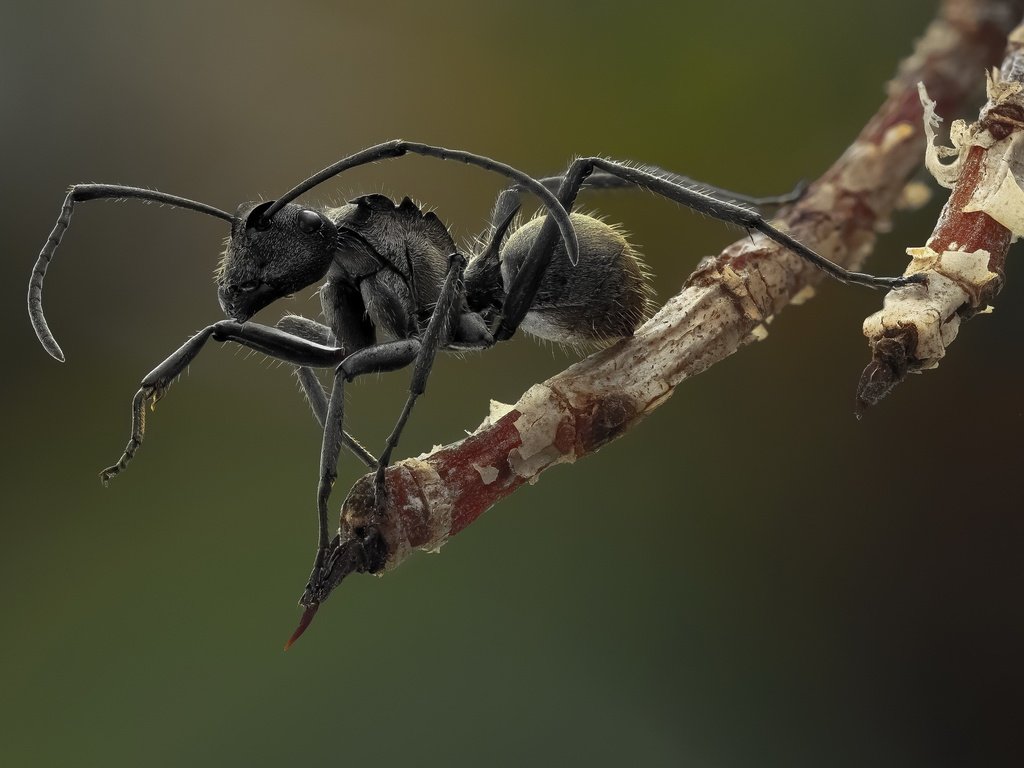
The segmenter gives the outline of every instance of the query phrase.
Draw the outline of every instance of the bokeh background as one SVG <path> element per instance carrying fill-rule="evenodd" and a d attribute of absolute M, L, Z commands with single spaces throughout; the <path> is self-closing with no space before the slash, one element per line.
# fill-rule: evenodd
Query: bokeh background
<path fill-rule="evenodd" d="M 231 209 L 237 202 L 278 194 L 312 171 L 358 148 L 398 136 L 484 152 L 537 174 L 559 171 L 575 153 L 646 160 L 752 194 L 777 193 L 826 168 L 881 101 L 884 83 L 932 14 L 937 2 L 774 0 L 770 3 L 493 3 L 10 3 L 0 5 L 0 119 L 4 439 L 0 588 L 0 763 L 7 766 L 366 765 L 1011 766 L 1024 755 L 1021 468 L 1024 294 L 1015 261 L 995 314 L 968 323 L 941 369 L 911 380 L 860 423 L 852 417 L 854 384 L 868 356 L 860 321 L 878 306 L 878 293 L 834 285 L 776 319 L 770 337 L 688 383 L 649 421 L 600 453 L 513 495 L 434 555 L 419 554 L 383 580 L 360 576 L 343 585 L 296 648 L 283 655 L 313 552 L 318 434 L 288 370 L 230 348 L 211 346 L 158 407 L 135 465 L 106 490 L 95 473 L 117 457 L 128 435 L 130 399 L 140 377 L 192 332 L 219 317 L 211 275 L 226 231 L 219 221 L 150 205 L 94 203 L 80 206 L 46 285 L 47 314 L 69 361 L 59 366 L 36 344 L 23 307 L 29 269 L 73 181 L 143 184 Z M 573 358 L 523 339 L 478 357 L 442 359 L 400 447 L 404 456 L 456 439 L 483 418 L 490 398 L 508 402 Z M 320 195 L 335 202 L 360 192 L 406 193 L 431 204 L 461 238 L 480 230 L 501 180 L 459 165 L 412 158 L 350 173 Z M 716 252 L 738 234 L 644 193 L 617 192 L 586 200 L 632 230 L 656 272 L 660 297 L 675 293 L 701 256 Z M 378 449 L 399 411 L 408 376 L 364 380 L 348 392 L 351 429 Z M 868 266 L 878 274 L 902 271 L 904 247 L 925 242 L 943 195 L 922 211 L 900 216 Z M 317 312 L 307 294 L 263 313 Z M 345 457 L 336 504 L 360 470 Z"/>

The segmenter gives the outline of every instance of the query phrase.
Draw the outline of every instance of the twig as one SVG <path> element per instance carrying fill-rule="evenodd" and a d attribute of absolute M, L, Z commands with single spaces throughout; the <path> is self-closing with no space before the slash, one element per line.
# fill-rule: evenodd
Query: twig
<path fill-rule="evenodd" d="M 357 480 L 342 508 L 340 539 L 354 539 L 373 525 L 383 534 L 388 550 L 386 568 L 394 567 L 415 548 L 435 550 L 499 500 L 555 464 L 570 463 L 614 440 L 669 398 L 678 383 L 710 367 L 749 342 L 765 337 L 765 323 L 789 304 L 808 298 L 821 275 L 799 258 L 757 234 L 729 246 L 719 256 L 705 260 L 679 293 L 634 335 L 530 389 L 513 407 L 492 405 L 492 414 L 469 438 L 419 458 L 402 461 L 387 470 L 388 504 L 379 515 L 374 512 L 372 475 Z M 977 74 L 997 60 L 1009 30 L 1019 19 L 1024 1 L 946 0 L 939 15 L 890 84 L 886 101 L 854 142 L 798 203 L 782 212 L 775 223 L 797 239 L 841 265 L 856 269 L 873 249 L 876 229 L 885 225 L 910 174 L 919 166 L 924 140 L 916 83 L 924 80 L 944 112 L 954 112 L 973 92 Z"/>
<path fill-rule="evenodd" d="M 881 399 L 909 374 L 936 367 L 956 336 L 962 320 L 984 311 L 1003 286 L 1005 261 L 1010 242 L 1024 233 L 1024 193 L 1017 180 L 1024 169 L 1024 24 L 1011 32 L 1002 69 L 993 71 L 987 80 L 987 100 L 978 121 L 969 126 L 957 120 L 949 132 L 955 148 L 934 147 L 934 132 L 940 121 L 924 84 L 920 86 L 928 144 L 926 164 L 938 181 L 953 190 L 925 247 L 906 250 L 913 259 L 904 274 L 922 274 L 927 282 L 886 296 L 883 309 L 867 318 L 863 329 L 871 345 L 873 358 L 862 374 L 857 393 L 858 413 Z M 939 157 L 955 157 L 951 163 L 943 164 Z"/>

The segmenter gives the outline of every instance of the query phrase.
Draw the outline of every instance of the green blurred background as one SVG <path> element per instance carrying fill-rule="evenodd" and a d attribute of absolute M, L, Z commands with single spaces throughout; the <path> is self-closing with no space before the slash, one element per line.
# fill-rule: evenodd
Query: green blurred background
<path fill-rule="evenodd" d="M 0 763 L 10 766 L 361 765 L 999 766 L 1021 764 L 1024 679 L 1020 496 L 1024 302 L 1016 261 L 995 313 L 967 323 L 942 368 L 908 382 L 861 423 L 852 418 L 854 384 L 868 355 L 860 321 L 879 305 L 878 293 L 834 285 L 776 320 L 769 338 L 689 382 L 652 419 L 596 456 L 520 490 L 433 556 L 419 554 L 385 579 L 352 578 L 291 653 L 282 654 L 313 552 L 318 434 L 288 370 L 230 348 L 210 347 L 159 406 L 136 464 L 107 490 L 95 475 L 123 449 L 137 380 L 193 331 L 219 317 L 211 275 L 226 231 L 217 220 L 136 203 L 82 205 L 46 284 L 47 314 L 69 362 L 59 366 L 38 347 L 23 310 L 27 275 L 73 181 L 147 185 L 221 206 L 280 193 L 314 170 L 358 148 L 397 136 L 483 152 L 538 174 L 560 170 L 575 153 L 646 160 L 752 194 L 778 193 L 829 165 L 881 101 L 884 83 L 932 14 L 937 2 L 549 3 L 508 3 L 4 3 L 0 15 L 3 276 L 4 392 Z M 572 358 L 524 339 L 478 357 L 442 359 L 400 447 L 404 456 L 453 440 L 480 422 L 490 398 L 508 402 Z M 349 174 L 321 195 L 332 200 L 375 190 L 427 200 L 462 238 L 481 229 L 500 180 L 455 164 L 407 158 Z M 660 297 L 672 295 L 698 261 L 738 235 L 644 193 L 620 192 L 586 200 L 632 230 L 656 272 Z M 408 375 L 394 374 L 353 386 L 348 398 L 351 429 L 378 449 L 399 411 Z M 925 210 L 900 217 L 868 266 L 878 274 L 902 271 L 904 247 L 925 242 L 943 195 Z M 307 294 L 263 313 L 317 312 Z M 345 457 L 336 503 L 360 470 Z"/>

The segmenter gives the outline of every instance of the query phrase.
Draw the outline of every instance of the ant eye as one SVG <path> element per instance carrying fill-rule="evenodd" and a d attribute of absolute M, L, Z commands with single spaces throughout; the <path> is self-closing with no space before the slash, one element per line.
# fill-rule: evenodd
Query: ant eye
<path fill-rule="evenodd" d="M 311 234 L 319 230 L 323 226 L 323 221 L 320 215 L 311 210 L 306 209 L 300 211 L 297 215 L 297 221 L 299 229 L 306 234 Z"/>
<path fill-rule="evenodd" d="M 260 284 L 260 280 L 248 280 L 238 285 L 238 290 L 244 293 L 252 292 L 258 288 Z"/>

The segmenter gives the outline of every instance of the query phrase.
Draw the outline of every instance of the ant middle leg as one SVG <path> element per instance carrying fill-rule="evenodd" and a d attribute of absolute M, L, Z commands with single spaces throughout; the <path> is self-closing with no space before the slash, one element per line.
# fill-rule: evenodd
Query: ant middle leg
<path fill-rule="evenodd" d="M 329 401 L 328 395 L 314 370 L 308 366 L 295 366 L 295 375 L 309 404 L 314 417 L 321 429 L 325 428 Z M 298 315 L 289 314 L 277 322 L 276 327 L 295 336 L 326 346 L 336 346 L 336 341 L 332 331 L 328 326 Z M 378 467 L 378 461 L 354 436 L 343 430 L 341 442 L 368 468 L 372 470 Z"/>
<path fill-rule="evenodd" d="M 405 367 L 415 360 L 421 348 L 421 343 L 415 339 L 405 339 L 375 345 L 359 350 L 344 358 L 336 368 L 333 384 L 326 411 L 320 461 L 320 470 L 317 494 L 318 536 L 317 554 L 310 583 L 317 582 L 330 541 L 328 532 L 329 500 L 337 475 L 337 465 L 343 440 L 344 404 L 344 390 L 345 384 L 364 374 L 392 371 Z M 377 468 L 385 465 L 383 455 Z"/>
<path fill-rule="evenodd" d="M 381 454 L 374 480 L 375 505 L 380 509 L 386 497 L 385 482 L 385 473 L 393 451 L 397 446 L 406 423 L 417 400 L 424 392 L 438 350 L 447 345 L 465 327 L 466 323 L 456 324 L 464 318 L 464 295 L 463 275 L 468 261 L 462 254 L 454 253 L 449 256 L 448 271 L 439 296 L 420 342 L 421 346 L 416 356 L 413 374 L 406 402 L 395 426 L 388 438 L 384 449 Z M 481 324 L 480 330 L 485 334 L 478 340 L 482 346 L 494 343 Z"/>

